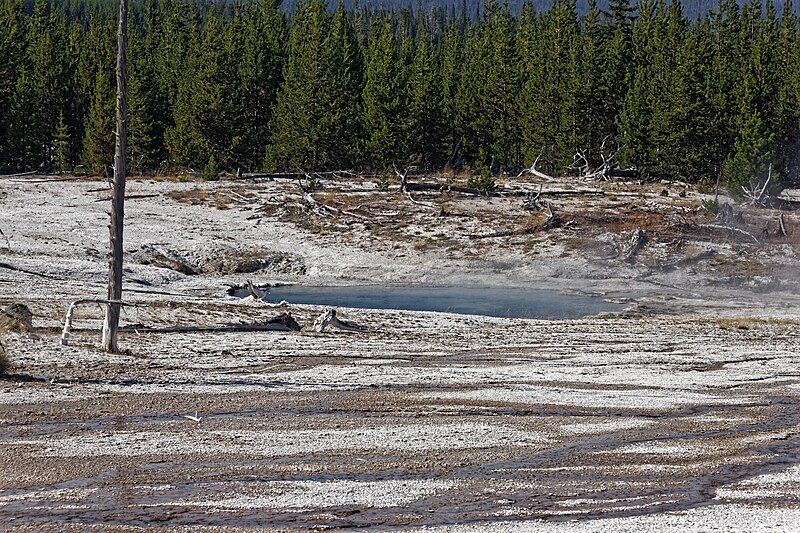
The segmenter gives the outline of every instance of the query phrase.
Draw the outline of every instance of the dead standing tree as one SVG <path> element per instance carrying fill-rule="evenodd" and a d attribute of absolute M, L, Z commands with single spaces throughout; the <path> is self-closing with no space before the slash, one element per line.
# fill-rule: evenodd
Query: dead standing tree
<path fill-rule="evenodd" d="M 121 306 L 120 302 L 122 294 L 123 237 L 124 203 L 126 172 L 127 99 L 126 78 L 127 20 L 128 16 L 128 0 L 120 0 L 118 35 L 117 76 L 116 142 L 115 147 L 113 188 L 109 230 L 110 234 L 110 254 L 107 304 L 102 336 L 102 347 L 106 352 L 118 353 L 118 330 Z"/>

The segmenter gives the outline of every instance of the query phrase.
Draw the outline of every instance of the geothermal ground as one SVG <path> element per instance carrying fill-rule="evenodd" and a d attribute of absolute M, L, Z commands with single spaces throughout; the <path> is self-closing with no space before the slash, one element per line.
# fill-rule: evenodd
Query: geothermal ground
<path fill-rule="evenodd" d="M 352 530 L 461 532 L 674 531 L 796 531 L 800 520 L 800 286 L 796 278 L 800 217 L 789 209 L 719 208 L 713 198 L 681 183 L 650 184 L 508 179 L 496 197 L 453 191 L 459 180 L 439 178 L 440 190 L 401 192 L 396 184 L 347 176 L 321 180 L 322 187 L 305 193 L 292 180 L 220 181 L 133 180 L 128 183 L 125 238 L 126 265 L 121 355 L 98 350 L 103 312 L 96 304 L 77 307 L 68 346 L 58 340 L 71 301 L 105 296 L 109 193 L 106 181 L 23 177 L 0 179 L 0 304 L 25 303 L 33 313 L 33 332 L 4 332 L 0 338 L 13 367 L 0 380 L 0 528 L 6 531 L 293 531 Z M 391 284 L 537 288 L 595 296 L 625 305 L 622 312 L 572 320 L 520 319 L 388 310 L 338 309 L 340 318 L 367 328 L 362 332 L 312 328 L 323 307 L 291 304 L 279 308 L 260 300 L 229 297 L 228 288 L 251 281 L 259 288 L 271 284 L 340 285 Z M 257 330 L 275 316 L 289 311 L 302 330 Z M 645 239 L 632 249 L 630 240 L 641 229 Z"/>

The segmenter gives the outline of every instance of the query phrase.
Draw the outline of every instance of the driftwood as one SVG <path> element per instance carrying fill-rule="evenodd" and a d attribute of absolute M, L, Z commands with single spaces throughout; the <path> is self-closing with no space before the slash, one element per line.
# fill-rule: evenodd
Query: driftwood
<path fill-rule="evenodd" d="M 134 304 L 125 303 L 119 300 L 95 299 L 80 299 L 72 302 L 69 307 L 66 316 L 61 338 L 61 344 L 67 347 L 72 329 L 72 324 L 74 312 L 78 305 L 89 303 L 94 303 L 100 305 L 107 305 L 114 304 L 120 306 L 130 306 Z"/>
<path fill-rule="evenodd" d="M 633 263 L 638 252 L 643 248 L 647 241 L 647 239 L 644 231 L 640 229 L 636 229 L 629 240 L 629 246 L 624 259 L 626 262 Z"/>
<path fill-rule="evenodd" d="M 22 332 L 26 333 L 32 331 L 32 313 L 28 307 L 24 304 L 18 303 L 14 303 L 0 310 L 0 333 L 11 332 Z"/>
<path fill-rule="evenodd" d="M 268 296 L 268 291 L 263 291 L 255 286 L 252 281 L 248 279 L 245 284 L 245 288 L 246 288 L 250 296 L 255 300 L 260 300 L 265 301 L 267 294 Z"/>
<path fill-rule="evenodd" d="M 314 324 L 314 330 L 318 332 L 322 332 L 329 326 L 337 328 L 345 331 L 356 332 L 362 332 L 367 331 L 367 327 L 346 322 L 337 318 L 336 309 L 331 308 L 326 310 L 324 313 L 317 318 Z"/>
<path fill-rule="evenodd" d="M 551 181 L 555 178 L 536 169 L 537 165 L 542 157 L 544 151 L 544 147 L 542 147 L 541 151 L 532 164 L 530 168 L 523 169 L 517 176 L 518 178 L 525 174 L 530 174 L 544 180 Z"/>
<path fill-rule="evenodd" d="M 783 236 L 787 236 L 787 232 L 785 227 L 784 218 L 784 214 L 780 212 L 778 221 L 779 223 L 779 228 Z"/>
<path fill-rule="evenodd" d="M 560 226 L 561 222 L 560 218 L 556 214 L 550 202 L 546 203 L 549 213 L 548 217 L 539 227 L 540 230 L 546 230 L 554 228 Z"/>

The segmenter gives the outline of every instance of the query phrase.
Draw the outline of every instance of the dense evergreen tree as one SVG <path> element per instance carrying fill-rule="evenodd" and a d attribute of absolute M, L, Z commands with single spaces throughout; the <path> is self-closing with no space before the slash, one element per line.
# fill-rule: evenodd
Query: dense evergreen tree
<path fill-rule="evenodd" d="M 111 77 L 107 69 L 98 69 L 95 74 L 95 82 L 85 127 L 83 162 L 90 171 L 96 174 L 108 175 L 113 161 L 113 157 L 115 141 L 114 136 L 114 115 L 115 111 L 114 94 Z"/>
<path fill-rule="evenodd" d="M 581 69 L 578 24 L 574 0 L 556 0 L 551 10 L 539 18 L 530 7 L 524 11 L 520 24 L 518 40 L 522 61 L 520 68 L 523 75 L 521 113 L 523 152 L 526 163 L 532 163 L 538 155 L 543 155 L 558 168 L 563 168 L 571 162 L 571 158 L 578 146 L 579 126 L 578 121 Z"/>
<path fill-rule="evenodd" d="M 22 64 L 27 20 L 24 16 L 21 0 L 3 0 L 0 4 L 0 167 L 7 166 L 15 166 L 13 153 L 11 124 L 12 118 L 12 100 L 15 94 Z"/>
<path fill-rule="evenodd" d="M 459 125 L 459 118 L 457 96 L 461 81 L 463 58 L 464 37 L 462 21 L 453 18 L 446 28 L 440 45 L 439 56 L 439 69 L 438 78 L 441 84 L 441 96 L 443 119 L 443 135 L 451 152 L 456 151 L 461 145 L 462 140 Z"/>
<path fill-rule="evenodd" d="M 236 55 L 238 59 L 238 84 L 236 97 L 241 114 L 238 121 L 241 138 L 237 145 L 234 155 L 237 163 L 251 170 L 262 164 L 265 148 L 269 143 L 269 125 L 272 118 L 272 112 L 282 79 L 282 72 L 285 61 L 284 43 L 288 35 L 285 19 L 272 0 L 260 0 L 259 3 L 247 3 L 240 23 L 235 25 L 233 31 L 240 33 Z"/>
<path fill-rule="evenodd" d="M 519 103 L 520 83 L 518 57 L 515 42 L 514 22 L 507 7 L 501 7 L 493 0 L 485 6 L 483 18 L 467 33 L 465 49 L 465 65 L 457 98 L 460 117 L 459 125 L 463 136 L 466 155 L 478 165 L 487 168 L 496 163 L 498 168 L 518 165 L 520 161 L 519 118 Z"/>
<path fill-rule="evenodd" d="M 321 169 L 332 165 L 333 161 L 329 149 L 336 139 L 331 139 L 330 119 L 333 90 L 330 84 L 331 76 L 329 28 L 330 20 L 326 12 L 325 5 L 321 0 L 311 0 L 298 6 L 291 25 L 288 53 L 283 82 L 278 93 L 272 125 L 271 144 L 265 166 L 308 171 Z M 353 142 L 352 139 L 339 139 L 338 142 Z"/>
<path fill-rule="evenodd" d="M 419 43 L 410 70 L 407 87 L 408 93 L 408 130 L 406 134 L 408 141 L 408 152 L 425 168 L 439 167 L 445 163 L 448 157 L 449 140 L 447 134 L 441 81 L 438 76 L 440 70 L 436 52 L 426 33 L 419 36 Z"/>
<path fill-rule="evenodd" d="M 329 143 L 328 151 L 331 165 L 337 168 L 351 168 L 359 159 L 360 141 L 362 137 L 362 127 L 359 116 L 364 78 L 364 64 L 363 53 L 355 32 L 353 19 L 340 2 L 331 22 L 331 28 L 327 47 L 328 53 L 330 94 L 331 98 L 329 112 L 327 132 L 325 138 Z"/>
<path fill-rule="evenodd" d="M 173 111 L 173 125 L 166 132 L 172 160 L 175 164 L 197 168 L 206 168 L 211 158 L 225 167 L 235 163 L 233 155 L 238 136 L 237 122 L 240 110 L 236 107 L 233 51 L 227 31 L 212 12 L 203 29 L 201 37 L 190 52 L 191 61 L 187 65 L 179 84 Z"/>
<path fill-rule="evenodd" d="M 404 163 L 401 159 L 406 153 L 406 144 L 403 133 L 408 112 L 403 89 L 406 73 L 406 66 L 399 59 L 398 46 L 393 29 L 389 23 L 388 18 L 372 27 L 372 36 L 370 40 L 365 73 L 365 83 L 363 93 L 363 118 L 366 137 L 365 150 L 368 162 L 380 170 L 393 162 Z"/>
<path fill-rule="evenodd" d="M 161 95 L 156 80 L 155 67 L 148 52 L 148 41 L 140 36 L 132 26 L 128 32 L 128 105 L 130 117 L 127 132 L 127 168 L 132 172 L 144 172 L 158 167 L 165 158 L 164 124 L 161 112 L 163 112 Z"/>

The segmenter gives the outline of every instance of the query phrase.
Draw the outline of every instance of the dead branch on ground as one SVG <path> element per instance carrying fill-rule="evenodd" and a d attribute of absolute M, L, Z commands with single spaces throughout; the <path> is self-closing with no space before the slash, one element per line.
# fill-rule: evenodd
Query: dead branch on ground
<path fill-rule="evenodd" d="M 402 173 L 398 170 L 395 164 L 393 162 L 392 166 L 395 173 L 400 179 L 400 189 L 402 193 L 406 195 L 413 204 L 422 206 L 427 208 L 436 209 L 436 207 L 432 204 L 424 202 L 420 202 L 414 199 L 409 189 L 409 185 L 407 180 L 408 172 L 408 168 Z"/>
<path fill-rule="evenodd" d="M 545 202 L 544 206 L 548 209 L 549 213 L 548 217 L 540 224 L 513 230 L 504 230 L 482 235 L 472 235 L 471 238 L 479 239 L 496 238 L 511 237 L 531 234 L 537 231 L 545 231 L 561 226 L 561 221 L 550 202 Z"/>
<path fill-rule="evenodd" d="M 370 218 L 353 212 L 339 209 L 319 202 L 314 198 L 312 193 L 303 189 L 301 185 L 302 196 L 305 201 L 315 213 L 321 216 L 326 216 L 330 215 L 337 216 L 348 216 L 364 222 L 372 221 Z"/>

